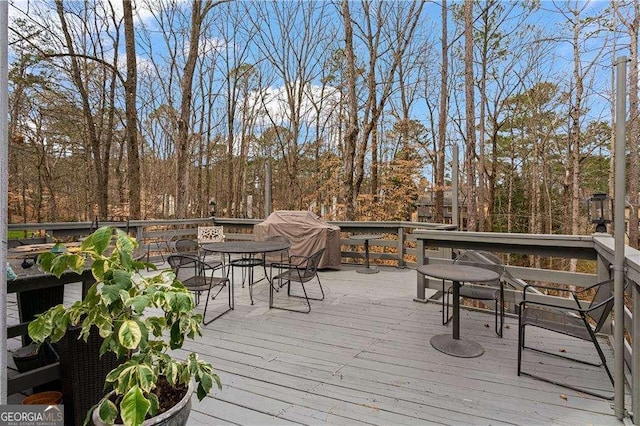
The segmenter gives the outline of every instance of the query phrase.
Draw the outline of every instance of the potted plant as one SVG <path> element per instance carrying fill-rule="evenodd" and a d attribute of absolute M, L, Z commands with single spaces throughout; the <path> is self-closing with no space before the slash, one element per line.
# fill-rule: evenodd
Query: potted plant
<path fill-rule="evenodd" d="M 170 394 L 174 400 L 190 401 L 189 389 L 193 389 L 192 380 L 197 384 L 197 395 L 200 401 L 208 394 L 215 382 L 220 390 L 221 383 L 210 364 L 198 358 L 197 353 L 191 353 L 183 360 L 174 359 L 168 351 L 181 348 L 186 338 L 193 338 L 201 334 L 202 315 L 194 313 L 194 298 L 169 269 L 148 275 L 139 273 L 146 268 L 156 269 L 154 265 L 137 261 L 132 256 L 137 245 L 136 240 L 120 230 L 109 227 L 102 227 L 89 236 L 77 252 L 45 253 L 39 256 L 38 263 L 43 270 L 59 276 L 68 269 L 81 272 L 89 261 L 96 282 L 89 290 L 85 298 L 69 307 L 58 305 L 41 314 L 29 324 L 29 334 L 35 342 L 41 343 L 48 339 L 54 343 L 60 340 L 70 328 L 80 329 L 79 335 L 86 341 L 90 333 L 98 332 L 103 341 L 99 355 L 111 352 L 124 361 L 107 374 L 105 382 L 106 395 L 94 406 L 96 417 L 109 425 L 119 420 L 128 425 L 141 425 L 147 418 L 161 415 L 165 408 L 164 396 Z M 85 424 L 90 421 L 91 409 L 85 418 Z"/>

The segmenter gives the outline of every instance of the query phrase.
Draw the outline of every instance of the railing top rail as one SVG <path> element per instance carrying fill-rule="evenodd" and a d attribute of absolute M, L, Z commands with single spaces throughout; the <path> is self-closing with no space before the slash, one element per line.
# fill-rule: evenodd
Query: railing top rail
<path fill-rule="evenodd" d="M 447 247 L 457 249 L 473 249 L 494 251 L 510 253 L 533 254 L 556 257 L 590 259 L 597 258 L 592 235 L 548 235 L 508 233 L 474 232 L 463 231 L 417 230 L 413 233 L 416 240 L 421 241 L 442 247 Z"/>
<path fill-rule="evenodd" d="M 540 234 L 511 233 L 477 232 L 461 231 L 425 230 L 415 229 L 416 239 L 443 240 L 470 241 L 482 241 L 508 244 L 516 240 L 520 244 L 529 245 L 533 244 L 535 245 L 558 244 L 558 243 L 569 246 L 574 246 L 578 244 L 584 247 L 593 247 L 593 235 Z"/>
<path fill-rule="evenodd" d="M 265 219 L 259 218 L 255 218 L 251 219 L 247 218 L 208 217 L 206 218 L 147 220 L 130 220 L 128 223 L 129 227 L 148 226 L 179 226 L 203 224 L 210 224 L 213 220 L 217 223 L 222 224 L 247 226 L 256 224 L 261 222 Z M 328 221 L 326 222 L 346 228 L 412 228 L 435 229 L 456 229 L 456 225 L 449 225 L 437 223 L 414 222 L 404 221 Z M 91 227 L 92 222 L 88 221 L 82 222 L 60 222 L 38 223 L 13 223 L 8 225 L 8 228 L 14 230 L 33 230 L 50 229 L 54 230 L 69 229 L 85 229 Z M 127 221 L 106 221 L 98 223 L 101 226 L 126 226 Z"/>
<path fill-rule="evenodd" d="M 640 285 L 640 251 L 629 246 L 625 246 L 625 275 L 637 285 Z M 599 255 L 606 259 L 610 264 L 614 264 L 615 252 L 615 241 L 613 237 L 607 234 L 603 235 L 594 234 L 594 244 Z"/>

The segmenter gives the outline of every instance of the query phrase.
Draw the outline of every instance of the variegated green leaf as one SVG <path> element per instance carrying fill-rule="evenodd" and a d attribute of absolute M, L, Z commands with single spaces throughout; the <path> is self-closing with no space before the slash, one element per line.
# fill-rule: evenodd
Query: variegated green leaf
<path fill-rule="evenodd" d="M 125 320 L 121 326 L 118 331 L 118 340 L 121 345 L 128 349 L 136 349 L 140 343 L 141 337 L 141 331 L 139 326 L 137 322 L 132 320 Z"/>
<path fill-rule="evenodd" d="M 117 407 L 108 399 L 104 399 L 100 404 L 98 413 L 100 418 L 103 422 L 107 424 L 111 424 L 115 423 L 115 420 L 117 416 Z"/>
<path fill-rule="evenodd" d="M 149 411 L 151 404 L 148 399 L 144 397 L 143 393 L 139 387 L 134 386 L 125 394 L 120 404 L 120 413 L 125 425 L 140 425 L 144 420 L 148 411 Z"/>

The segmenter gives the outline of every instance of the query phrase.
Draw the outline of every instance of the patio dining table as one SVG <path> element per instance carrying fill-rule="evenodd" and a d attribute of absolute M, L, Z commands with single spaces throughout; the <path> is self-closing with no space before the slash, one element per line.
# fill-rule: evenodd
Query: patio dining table
<path fill-rule="evenodd" d="M 39 244 L 31 244 L 14 247 L 7 250 L 7 255 L 8 259 L 27 259 L 31 258 L 35 259 L 40 254 L 47 252 L 52 251 L 56 245 L 56 243 L 43 243 Z M 70 243 L 63 243 L 64 249 L 62 249 L 71 251 L 79 249 L 81 242 L 72 242 Z"/>
<path fill-rule="evenodd" d="M 269 240 L 265 241 L 244 240 L 240 241 L 235 241 L 204 243 L 201 248 L 206 252 L 215 253 L 222 253 L 228 256 L 231 270 L 231 285 L 234 285 L 234 267 L 244 268 L 248 269 L 248 283 L 251 303 L 253 306 L 253 288 L 254 282 L 253 267 L 258 266 L 263 264 L 264 260 L 256 257 L 258 255 L 288 250 L 291 246 L 290 242 L 282 240 Z M 231 259 L 231 255 L 240 255 L 239 259 Z M 266 278 L 271 286 L 272 285 L 268 277 Z"/>
<path fill-rule="evenodd" d="M 459 290 L 461 282 L 485 282 L 494 281 L 499 279 L 499 274 L 491 270 L 469 265 L 457 264 L 430 264 L 422 265 L 417 268 L 417 272 L 424 275 L 445 280 L 449 280 L 453 282 L 453 330 L 452 334 L 442 334 L 431 337 L 430 344 L 439 351 L 454 356 L 468 358 L 481 356 L 484 352 L 483 348 L 478 342 L 460 338 L 460 303 Z"/>

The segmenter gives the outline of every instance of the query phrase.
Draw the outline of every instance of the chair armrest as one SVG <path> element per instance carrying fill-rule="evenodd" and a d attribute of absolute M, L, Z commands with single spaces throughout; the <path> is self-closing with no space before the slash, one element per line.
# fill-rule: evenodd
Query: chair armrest
<path fill-rule="evenodd" d="M 611 279 L 609 280 L 607 280 L 599 282 L 583 288 L 579 290 L 574 291 L 574 293 L 578 294 L 581 293 L 588 291 L 592 289 L 608 283 L 614 280 Z"/>
<path fill-rule="evenodd" d="M 569 311 L 582 312 L 588 312 L 588 310 L 583 309 L 578 303 L 578 307 L 574 308 L 562 305 L 552 304 L 554 303 L 541 302 L 529 300 L 522 300 L 519 304 L 521 310 L 525 305 L 531 304 L 544 307 L 548 307 L 558 309 Z M 572 299 L 567 299 L 570 300 Z"/>
<path fill-rule="evenodd" d="M 562 305 L 558 305 L 550 303 L 533 301 L 531 300 L 522 300 L 519 304 L 522 309 L 523 305 L 530 304 L 541 306 L 549 307 L 563 310 L 568 311 L 572 311 L 580 313 L 587 313 L 591 311 L 595 310 L 601 307 L 610 302 L 614 298 L 612 296 L 595 305 L 584 308 L 582 306 L 579 299 L 575 298 L 574 300 L 578 307 L 574 308 Z"/>
<path fill-rule="evenodd" d="M 300 270 L 301 269 L 306 269 L 299 264 L 287 263 L 271 263 L 270 266 L 271 268 L 288 269 L 296 269 Z"/>
<path fill-rule="evenodd" d="M 565 292 L 572 293 L 574 293 L 570 290 L 567 290 L 560 288 L 545 285 L 533 284 L 528 284 L 523 287 L 523 300 L 526 300 L 526 296 L 528 288 L 543 289 L 552 290 Z"/>

